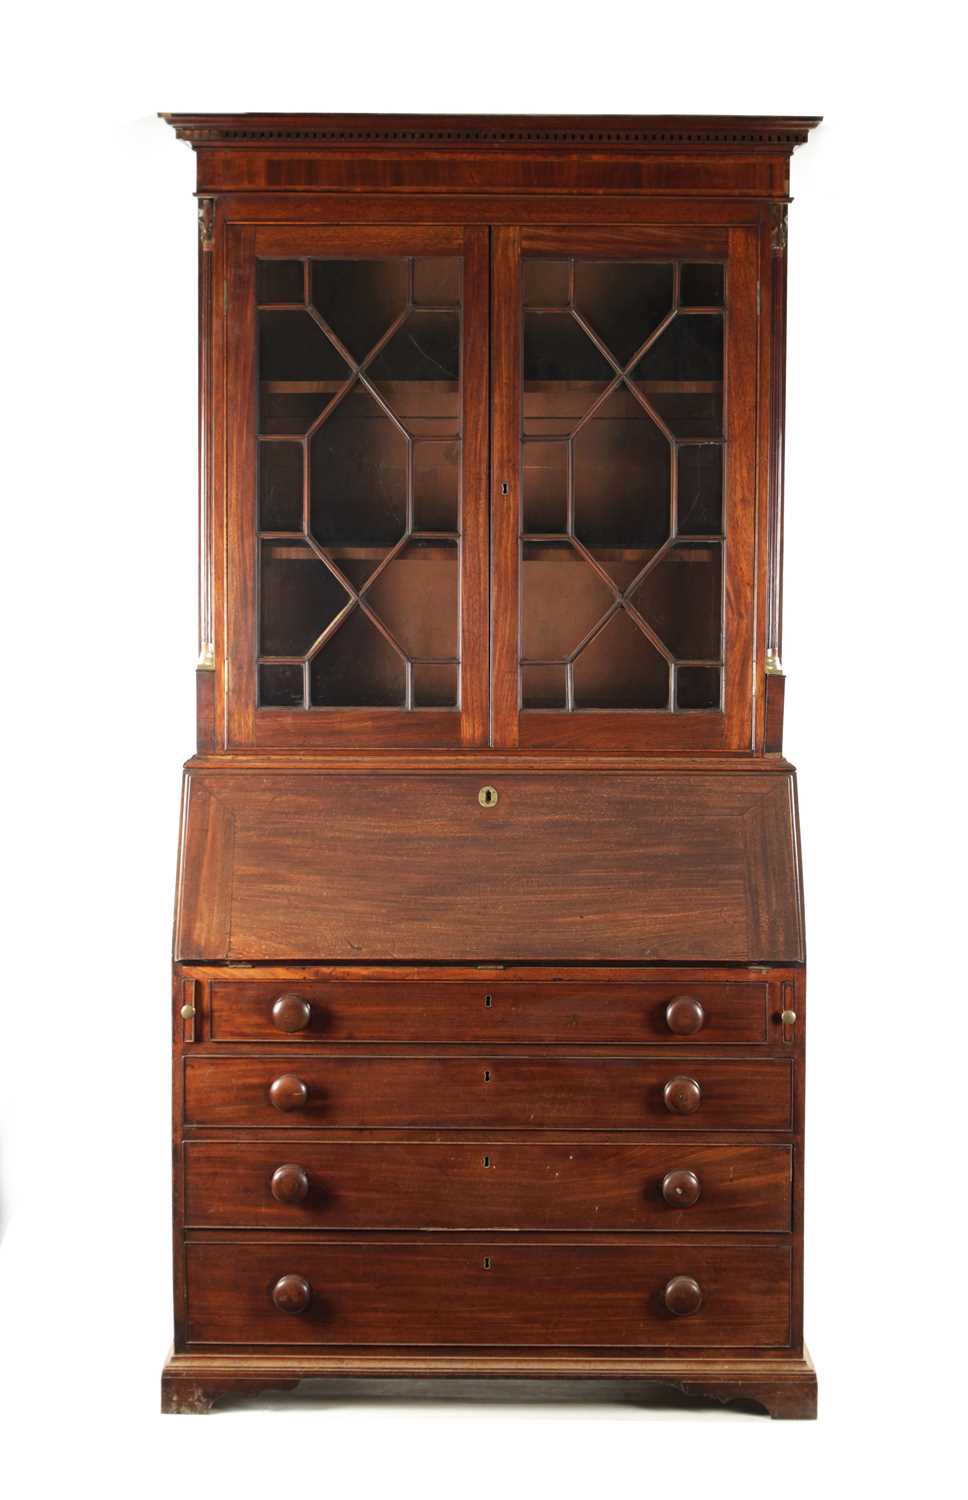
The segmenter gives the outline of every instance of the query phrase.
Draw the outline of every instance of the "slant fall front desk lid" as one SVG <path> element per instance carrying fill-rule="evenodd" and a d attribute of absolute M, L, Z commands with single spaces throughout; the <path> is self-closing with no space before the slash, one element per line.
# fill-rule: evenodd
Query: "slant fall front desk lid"
<path fill-rule="evenodd" d="M 634 774 L 436 773 L 188 769 L 186 775 L 175 931 L 176 960 L 325 961 L 798 962 L 804 957 L 793 772 Z M 488 782 L 498 792 L 495 805 L 482 807 L 479 794 Z"/>

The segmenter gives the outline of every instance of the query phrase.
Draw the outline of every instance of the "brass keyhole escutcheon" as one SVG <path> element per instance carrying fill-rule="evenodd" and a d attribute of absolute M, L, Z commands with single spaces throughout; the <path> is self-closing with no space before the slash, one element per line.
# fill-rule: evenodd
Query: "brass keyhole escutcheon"
<path fill-rule="evenodd" d="M 488 785 L 481 788 L 478 794 L 478 799 L 481 806 L 487 808 L 495 806 L 498 801 L 498 791 L 492 786 Z"/>

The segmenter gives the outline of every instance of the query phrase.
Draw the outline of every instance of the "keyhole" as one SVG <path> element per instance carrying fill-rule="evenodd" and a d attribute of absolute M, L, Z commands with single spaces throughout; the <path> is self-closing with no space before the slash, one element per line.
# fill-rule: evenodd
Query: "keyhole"
<path fill-rule="evenodd" d="M 491 1268 L 491 1259 L 488 1255 L 483 1258 L 483 1269 L 489 1271 Z"/>
<path fill-rule="evenodd" d="M 489 993 L 484 995 L 484 1008 L 492 1008 L 493 1000 L 493 996 Z"/>
<path fill-rule="evenodd" d="M 485 1070 L 483 1075 L 485 1083 L 491 1081 L 491 1070 Z"/>
<path fill-rule="evenodd" d="M 509 494 L 509 482 L 502 482 L 501 487 L 501 494 L 505 496 Z"/>
<path fill-rule="evenodd" d="M 483 1160 L 483 1164 L 484 1168 L 489 1168 L 491 1164 L 489 1155 L 484 1155 Z"/>
<path fill-rule="evenodd" d="M 478 798 L 480 805 L 486 808 L 490 808 L 496 805 L 498 801 L 498 791 L 492 786 L 485 786 L 479 791 Z"/>

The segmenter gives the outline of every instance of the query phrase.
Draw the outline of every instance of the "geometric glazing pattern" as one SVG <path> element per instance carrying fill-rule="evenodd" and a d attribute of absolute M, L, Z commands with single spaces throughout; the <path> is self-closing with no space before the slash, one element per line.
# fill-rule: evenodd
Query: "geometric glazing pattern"
<path fill-rule="evenodd" d="M 258 260 L 256 269 L 259 351 L 258 491 L 259 587 L 258 701 L 260 707 L 318 709 L 359 706 L 408 709 L 456 707 L 459 701 L 460 389 L 460 261 L 452 257 Z"/>
<path fill-rule="evenodd" d="M 523 346 L 520 702 L 526 709 L 643 709 L 675 712 L 720 709 L 722 692 L 725 266 L 721 262 L 611 261 L 535 257 L 523 261 Z"/>

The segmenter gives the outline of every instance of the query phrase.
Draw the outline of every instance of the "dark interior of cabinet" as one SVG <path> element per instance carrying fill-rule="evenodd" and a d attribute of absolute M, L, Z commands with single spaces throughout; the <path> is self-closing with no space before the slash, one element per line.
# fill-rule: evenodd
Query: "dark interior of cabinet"
<path fill-rule="evenodd" d="M 259 648 L 260 707 L 457 708 L 459 642 L 461 263 L 456 257 L 398 257 L 351 260 L 258 260 L 256 288 L 259 324 L 258 418 Z"/>
<path fill-rule="evenodd" d="M 722 696 L 725 267 L 721 262 L 525 259 L 522 305 L 520 700 L 525 709 L 719 710 Z M 259 706 L 268 708 L 457 708 L 459 698 L 461 387 L 461 263 L 456 257 L 258 260 L 258 361 Z"/>
<path fill-rule="evenodd" d="M 520 697 L 524 709 L 716 710 L 721 706 L 723 637 L 722 627 L 725 266 L 721 263 L 530 258 L 523 263 L 523 343 Z"/>

